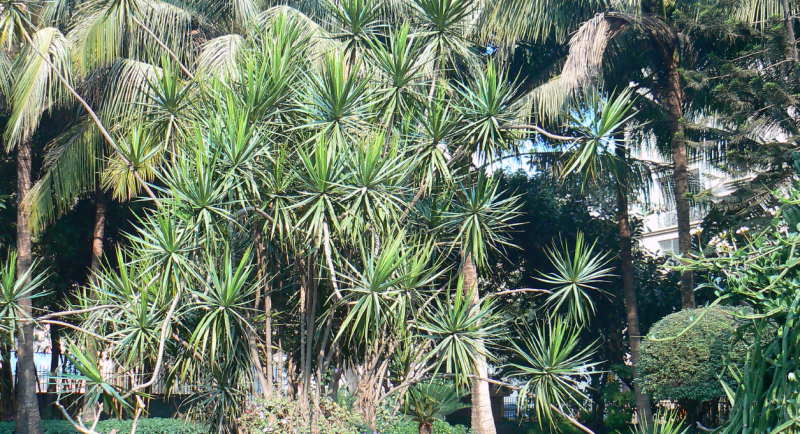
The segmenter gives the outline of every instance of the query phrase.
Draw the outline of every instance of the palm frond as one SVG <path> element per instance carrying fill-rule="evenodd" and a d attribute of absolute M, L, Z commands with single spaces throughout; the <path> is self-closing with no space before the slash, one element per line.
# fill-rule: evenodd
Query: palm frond
<path fill-rule="evenodd" d="M 623 22 L 601 13 L 582 24 L 569 41 L 569 53 L 559 76 L 533 90 L 531 96 L 534 102 L 534 109 L 544 119 L 554 119 L 558 117 L 568 99 L 573 96 L 575 91 L 584 86 L 588 85 L 601 76 L 602 69 L 607 47 L 610 41 L 619 31 Z"/>
<path fill-rule="evenodd" d="M 80 196 L 95 190 L 103 155 L 103 142 L 90 120 L 85 120 L 76 124 L 47 145 L 43 166 L 44 173 L 26 197 L 24 206 L 28 208 L 32 228 L 36 231 L 42 230 L 48 224 L 73 207 Z"/>
<path fill-rule="evenodd" d="M 69 45 L 66 39 L 56 28 L 44 28 L 33 34 L 31 46 L 26 47 L 19 57 L 13 72 L 15 80 L 12 84 L 10 101 L 11 111 L 4 134 L 7 151 L 19 144 L 30 139 L 38 127 L 42 115 L 45 111 L 53 109 L 56 105 L 66 102 L 69 95 L 58 79 L 56 69 L 69 80 L 70 76 Z M 40 56 L 46 56 L 48 63 Z"/>
<path fill-rule="evenodd" d="M 198 76 L 209 76 L 218 78 L 224 80 L 234 77 L 237 69 L 237 58 L 244 43 L 244 39 L 241 35 L 235 34 L 229 34 L 220 36 L 210 40 L 203 44 L 196 60 L 196 68 Z"/>

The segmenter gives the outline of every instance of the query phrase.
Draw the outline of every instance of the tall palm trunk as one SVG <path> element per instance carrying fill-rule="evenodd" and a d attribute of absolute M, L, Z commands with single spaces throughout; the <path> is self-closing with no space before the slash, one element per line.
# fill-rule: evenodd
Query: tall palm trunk
<path fill-rule="evenodd" d="M 34 359 L 34 326 L 30 319 L 32 315 L 32 301 L 30 297 L 24 297 L 20 302 L 21 314 L 27 318 L 22 320 L 17 333 L 17 342 L 16 353 L 17 357 L 16 402 L 16 414 L 17 432 L 21 434 L 41 434 L 40 417 L 37 395 L 37 377 Z M 26 141 L 19 144 L 17 150 L 17 242 L 17 276 L 21 277 L 29 271 L 32 263 L 32 241 L 27 210 L 23 205 L 32 185 L 31 162 L 31 144 Z"/>
<path fill-rule="evenodd" d="M 99 271 L 104 249 L 104 241 L 107 212 L 107 200 L 103 191 L 98 188 L 95 195 L 95 216 L 92 234 L 91 257 L 91 263 L 90 267 L 89 280 L 93 279 L 93 274 Z"/>
<path fill-rule="evenodd" d="M 640 358 L 640 338 L 641 334 L 638 315 L 638 305 L 634 277 L 634 273 L 632 257 L 632 236 L 629 222 L 628 199 L 625 189 L 627 182 L 625 168 L 627 164 L 627 148 L 620 144 L 615 149 L 616 156 L 621 168 L 618 172 L 616 184 L 617 220 L 619 243 L 619 251 L 623 288 L 624 303 L 626 314 L 629 345 L 632 359 L 634 379 Z M 640 387 L 635 381 L 633 387 L 638 417 L 649 425 L 652 421 L 652 415 L 649 397 L 641 391 Z"/>
<path fill-rule="evenodd" d="M 496 430 L 491 405 L 491 398 L 489 388 L 489 384 L 486 380 L 488 377 L 488 364 L 485 356 L 480 354 L 475 361 L 478 378 L 472 380 L 471 395 L 472 404 L 471 409 L 471 424 L 473 431 L 477 434 L 496 434 Z M 475 306 L 479 303 L 479 293 L 477 285 L 477 271 L 474 263 L 471 254 L 467 253 L 465 257 L 462 270 L 463 276 L 463 289 L 470 296 L 472 305 Z"/>
<path fill-rule="evenodd" d="M 676 207 L 678 230 L 679 251 L 682 257 L 689 257 L 691 246 L 690 221 L 689 180 L 687 148 L 683 120 L 683 109 L 684 95 L 680 81 L 677 50 L 673 47 L 663 48 L 662 53 L 666 67 L 663 90 L 664 103 L 667 109 L 671 141 L 671 146 L 673 162 L 673 190 Z M 691 271 L 682 271 L 680 278 L 680 288 L 683 308 L 695 308 L 695 300 L 693 288 L 693 275 Z"/>
<path fill-rule="evenodd" d="M 91 260 L 89 272 L 87 274 L 87 282 L 91 283 L 100 269 L 104 248 L 104 241 L 107 212 L 107 199 L 104 192 L 98 187 L 95 193 L 95 214 L 92 232 L 91 251 Z M 85 421 L 89 423 L 93 422 L 97 415 L 97 408 L 87 399 L 83 404 L 80 413 L 80 417 Z M 91 338 L 87 338 L 87 342 L 85 350 L 93 353 L 96 358 L 97 355 L 96 342 Z M 88 394 L 84 397 L 88 399 Z"/>
<path fill-rule="evenodd" d="M 798 55 L 797 43 L 794 30 L 794 20 L 790 6 L 789 0 L 781 0 L 784 18 L 784 24 L 786 28 L 787 59 L 796 62 L 799 60 Z"/>

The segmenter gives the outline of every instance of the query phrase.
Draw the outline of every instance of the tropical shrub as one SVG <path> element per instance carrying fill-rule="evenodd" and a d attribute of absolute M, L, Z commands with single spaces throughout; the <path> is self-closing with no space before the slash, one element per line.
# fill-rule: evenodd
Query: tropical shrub
<path fill-rule="evenodd" d="M 240 428 L 243 432 L 262 433 L 266 432 L 295 433 L 305 432 L 308 427 L 307 410 L 302 408 L 302 402 L 284 397 L 277 397 L 266 400 L 257 400 L 251 403 L 240 419 Z M 343 407 L 329 399 L 323 398 L 320 402 L 320 410 L 315 421 L 316 431 L 323 434 L 354 433 L 364 429 L 364 422 L 358 414 Z"/>
<path fill-rule="evenodd" d="M 714 247 L 688 263 L 692 268 L 708 273 L 709 279 L 707 285 L 715 288 L 719 299 L 735 299 L 751 309 L 753 314 L 746 330 L 752 334 L 753 346 L 743 354 L 744 366 L 727 369 L 731 377 L 722 383 L 728 399 L 731 403 L 730 415 L 722 433 L 752 434 L 770 432 L 797 432 L 800 428 L 800 421 L 797 416 L 800 412 L 800 382 L 797 375 L 800 367 L 800 257 L 800 189 L 796 186 L 779 199 L 782 203 L 771 222 L 758 230 L 742 230 L 724 233 L 713 238 L 709 244 Z"/>
<path fill-rule="evenodd" d="M 452 425 L 442 420 L 437 419 L 432 424 L 430 434 L 470 434 L 473 432 L 470 429 L 462 425 Z M 419 430 L 418 423 L 410 420 L 405 420 L 397 423 L 392 426 L 380 431 L 382 434 L 418 434 Z"/>
<path fill-rule="evenodd" d="M 735 335 L 740 322 L 736 318 L 734 309 L 714 306 L 704 308 L 688 309 L 669 315 L 656 323 L 651 329 L 642 345 L 641 356 L 637 378 L 644 391 L 657 399 L 705 401 L 723 396 L 724 392 L 718 376 L 725 371 L 729 362 L 740 366 L 748 346 Z"/>

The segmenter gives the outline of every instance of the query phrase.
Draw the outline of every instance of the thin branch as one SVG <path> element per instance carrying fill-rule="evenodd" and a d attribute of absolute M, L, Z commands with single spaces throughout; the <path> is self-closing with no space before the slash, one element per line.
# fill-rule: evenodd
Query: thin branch
<path fill-rule="evenodd" d="M 183 73 L 187 75 L 190 79 L 194 79 L 194 76 L 182 62 L 178 57 L 175 52 L 168 47 L 158 36 L 135 16 L 135 14 L 131 14 L 132 20 L 150 36 L 151 36 L 158 45 L 168 53 L 173 60 L 177 62 L 179 67 Z"/>
<path fill-rule="evenodd" d="M 54 404 L 60 411 L 64 417 L 67 422 L 71 425 L 78 431 L 84 434 L 99 434 L 92 429 L 86 427 L 83 423 L 79 421 L 75 421 L 68 413 L 58 399 Z M 99 419 L 100 412 L 97 412 L 96 420 Z M 101 405 L 101 411 L 102 409 L 102 403 Z"/>
<path fill-rule="evenodd" d="M 91 336 L 95 338 L 111 344 L 115 343 L 114 341 L 83 328 L 75 325 L 60 321 L 54 320 L 39 320 L 40 323 L 63 326 L 64 327 L 76 330 Z"/>
<path fill-rule="evenodd" d="M 580 139 L 578 137 L 564 136 L 556 134 L 549 132 L 538 126 L 530 124 L 523 125 L 516 125 L 508 126 L 507 129 L 516 130 L 531 130 L 535 131 L 540 134 L 551 139 L 561 141 L 577 141 Z"/>
<path fill-rule="evenodd" d="M 101 305 L 89 308 L 67 311 L 62 311 L 48 314 L 40 317 L 35 320 L 37 321 L 41 321 L 64 316 L 74 315 L 91 312 L 99 310 L 111 308 L 116 307 L 113 305 Z"/>
<path fill-rule="evenodd" d="M 150 379 L 146 382 L 133 387 L 122 398 L 127 398 L 137 391 L 148 387 L 154 383 L 157 379 L 163 364 L 163 359 L 168 329 L 178 302 L 180 298 L 180 294 L 176 294 L 165 319 L 162 325 L 159 342 L 159 346 L 157 358 L 155 363 L 155 367 Z"/>
<path fill-rule="evenodd" d="M 339 301 L 340 300 L 344 299 L 339 290 L 337 279 L 336 272 L 332 258 L 332 255 L 330 243 L 331 243 L 330 238 L 329 228 L 327 222 L 323 222 L 323 235 L 324 239 L 323 241 L 324 245 L 323 248 L 325 256 L 331 279 L 331 283 L 334 291 Z"/>
<path fill-rule="evenodd" d="M 496 296 L 513 294 L 520 293 L 533 293 L 552 294 L 552 291 L 544 289 L 526 288 L 519 288 L 521 289 L 506 290 L 493 293 L 485 295 L 488 297 Z"/>

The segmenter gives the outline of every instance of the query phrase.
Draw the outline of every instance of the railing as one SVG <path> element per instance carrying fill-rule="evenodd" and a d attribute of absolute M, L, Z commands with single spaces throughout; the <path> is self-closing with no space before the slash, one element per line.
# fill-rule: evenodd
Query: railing
<path fill-rule="evenodd" d="M 65 356 L 61 356 L 59 367 L 55 375 L 51 375 L 49 367 L 51 354 L 38 352 L 35 356 L 35 362 L 37 373 L 37 393 L 56 393 L 65 394 L 86 392 L 86 380 L 82 379 L 79 372 Z M 106 382 L 121 390 L 128 390 L 136 385 L 146 383 L 151 377 L 152 373 L 138 372 L 118 373 L 108 361 L 101 361 L 101 372 Z M 186 395 L 195 393 L 199 390 L 198 386 L 180 383 L 167 384 L 163 375 L 144 391 L 151 394 L 160 395 Z M 12 351 L 12 377 L 16 376 L 16 359 Z"/>

